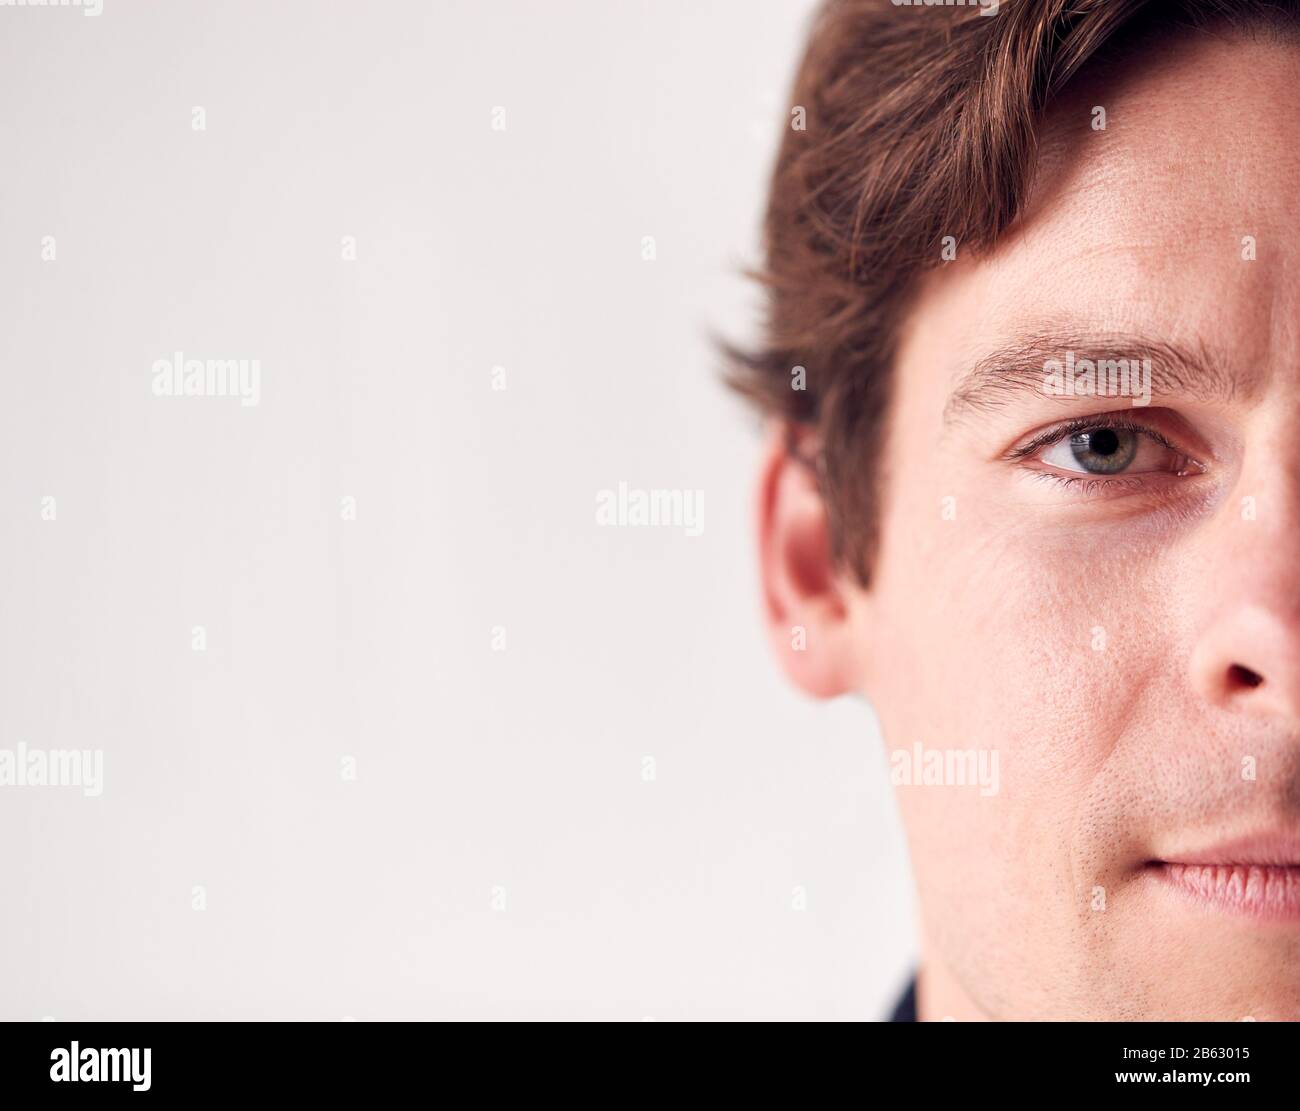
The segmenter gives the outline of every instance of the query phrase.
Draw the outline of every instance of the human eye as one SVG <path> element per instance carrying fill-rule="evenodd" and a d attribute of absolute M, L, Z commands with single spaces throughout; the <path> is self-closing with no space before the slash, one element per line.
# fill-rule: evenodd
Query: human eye
<path fill-rule="evenodd" d="M 1087 481 L 1090 492 L 1104 491 L 1108 485 L 1120 484 L 1129 489 L 1163 479 L 1190 477 L 1204 473 L 1206 467 L 1162 429 L 1121 412 L 1078 418 L 1047 427 L 1018 442 L 1007 453 L 1007 457 L 1043 477 L 1071 485 Z"/>

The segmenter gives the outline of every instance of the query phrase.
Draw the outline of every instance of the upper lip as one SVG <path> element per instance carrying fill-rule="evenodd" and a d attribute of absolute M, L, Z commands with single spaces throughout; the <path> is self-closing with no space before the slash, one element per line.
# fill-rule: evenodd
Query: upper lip
<path fill-rule="evenodd" d="M 1253 834 L 1191 851 L 1180 851 L 1160 856 L 1158 863 L 1212 866 L 1300 867 L 1300 832 L 1272 832 Z"/>

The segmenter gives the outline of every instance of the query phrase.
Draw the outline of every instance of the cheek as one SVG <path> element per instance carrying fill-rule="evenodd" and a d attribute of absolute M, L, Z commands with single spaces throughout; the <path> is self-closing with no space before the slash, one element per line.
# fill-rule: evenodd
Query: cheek
<path fill-rule="evenodd" d="M 1152 687 L 1180 684 L 1170 643 L 1179 583 L 1167 536 L 1119 522 L 1071 518 L 1065 506 L 1037 507 L 1001 503 L 955 485 L 948 494 L 941 476 L 911 470 L 911 482 L 899 484 L 882 522 L 882 543 L 871 588 L 854 616 L 866 666 L 868 693 L 894 743 L 985 745 L 1005 751 L 1010 787 L 1018 769 L 1088 781 L 1130 723 L 1135 702 Z"/>
<path fill-rule="evenodd" d="M 1126 854 L 1125 831 L 1132 828 L 1131 800 L 1098 803 L 1096 784 L 1113 777 L 1144 751 L 1128 734 L 1142 731 L 1152 693 L 1178 682 L 1158 630 L 1168 627 L 1168 573 L 1156 545 L 1125 547 L 1102 530 L 1065 527 L 996 513 L 959 493 L 954 516 L 947 514 L 932 482 L 923 495 L 904 491 L 887 517 L 874 588 L 856 618 L 868 665 L 868 694 L 880 718 L 886 749 L 968 750 L 997 755 L 999 785 L 992 798 L 960 784 L 901 786 L 895 790 L 922 870 L 956 900 L 975 894 L 974 906 L 990 906 L 1007 896 L 1054 889 L 1063 901 L 1076 900 L 1085 877 Z"/>

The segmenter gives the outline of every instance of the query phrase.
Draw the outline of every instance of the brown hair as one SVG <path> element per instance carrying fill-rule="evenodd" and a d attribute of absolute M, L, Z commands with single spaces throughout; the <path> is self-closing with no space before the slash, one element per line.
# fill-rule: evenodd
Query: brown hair
<path fill-rule="evenodd" d="M 1237 24 L 1296 16 L 1297 3 L 1272 0 L 1002 0 L 994 15 L 979 6 L 896 5 L 888 0 L 826 0 L 818 12 L 795 80 L 791 104 L 806 113 L 805 129 L 787 128 L 773 170 L 766 216 L 764 268 L 756 274 L 768 293 L 762 348 L 748 352 L 725 344 L 732 384 L 788 426 L 791 446 L 811 439 L 829 514 L 834 555 L 866 584 L 878 539 L 880 469 L 896 332 L 919 274 L 939 262 L 943 237 L 952 236 L 965 252 L 986 247 L 1009 226 L 1023 205 L 1034 163 L 1037 125 L 1050 100 L 1085 63 L 1140 45 L 1146 34 L 1226 22 Z M 804 389 L 792 388 L 796 366 L 806 368 Z"/>

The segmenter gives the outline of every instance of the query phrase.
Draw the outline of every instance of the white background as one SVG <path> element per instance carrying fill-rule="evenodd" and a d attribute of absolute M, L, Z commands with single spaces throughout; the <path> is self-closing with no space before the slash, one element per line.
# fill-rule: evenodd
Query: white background
<path fill-rule="evenodd" d="M 105 0 L 104 11 L 0 8 L 0 367 L 1 747 L 103 749 L 103 797 L 54 788 L 0 788 L 0 1018 L 879 1018 L 911 965 L 911 886 L 875 719 L 860 701 L 806 702 L 779 675 L 762 637 L 751 540 L 757 423 L 719 384 L 707 332 L 750 338 L 760 301 L 738 271 L 757 257 L 762 198 L 810 5 L 746 0 L 208 3 Z M 179 349 L 190 357 L 259 359 L 262 402 L 152 396 L 152 363 Z M 596 527 L 596 492 L 618 485 L 705 490 L 705 531 Z M 341 260 L 341 237 L 356 237 L 358 261 Z M 357 520 L 340 520 L 343 496 L 356 497 Z M 57 261 L 41 260 L 42 237 L 56 237 Z M 57 521 L 41 520 L 43 497 L 56 498 Z"/>

